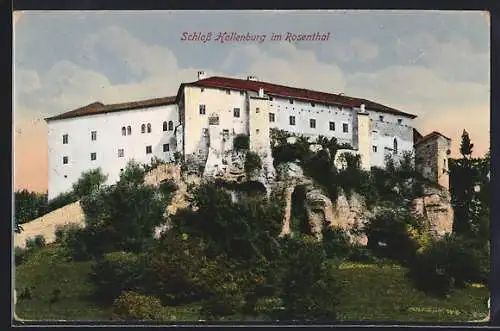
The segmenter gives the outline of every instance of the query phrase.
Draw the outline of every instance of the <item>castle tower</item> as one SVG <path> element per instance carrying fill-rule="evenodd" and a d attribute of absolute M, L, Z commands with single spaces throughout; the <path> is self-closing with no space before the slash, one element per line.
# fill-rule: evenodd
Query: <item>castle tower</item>
<path fill-rule="evenodd" d="M 448 160 L 450 152 L 451 139 L 435 131 L 419 139 L 415 144 L 415 168 L 422 176 L 436 183 L 445 188 L 449 189 L 449 169 Z"/>
<path fill-rule="evenodd" d="M 372 145 L 372 141 L 370 125 L 370 118 L 368 113 L 365 109 L 365 105 L 363 103 L 357 113 L 357 130 L 352 131 L 357 135 L 353 139 L 357 144 L 357 149 L 360 156 L 360 163 L 361 169 L 370 171 L 371 165 L 370 156 Z"/>

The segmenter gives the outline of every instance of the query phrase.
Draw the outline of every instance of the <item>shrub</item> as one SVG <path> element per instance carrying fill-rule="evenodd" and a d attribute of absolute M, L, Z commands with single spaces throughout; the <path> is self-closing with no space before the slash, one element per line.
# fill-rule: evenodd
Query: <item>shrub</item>
<path fill-rule="evenodd" d="M 257 153 L 249 151 L 248 151 L 246 155 L 245 163 L 244 165 L 245 171 L 248 175 L 249 174 L 253 173 L 254 171 L 262 169 L 262 162 L 260 157 Z"/>
<path fill-rule="evenodd" d="M 80 199 L 81 198 L 90 194 L 95 190 L 99 189 L 102 184 L 106 182 L 107 176 L 103 174 L 101 168 L 90 170 L 82 173 L 79 179 L 74 183 L 72 187 L 74 196 Z"/>
<path fill-rule="evenodd" d="M 26 245 L 25 245 L 27 250 L 36 250 L 45 247 L 46 243 L 45 237 L 42 235 L 38 235 L 33 238 L 28 238 L 26 241 Z"/>
<path fill-rule="evenodd" d="M 132 291 L 124 291 L 114 302 L 112 308 L 112 319 L 129 320 L 162 320 L 163 308 L 159 299 L 155 297 L 143 295 Z"/>
<path fill-rule="evenodd" d="M 72 192 L 67 192 L 61 194 L 54 198 L 48 201 L 48 206 L 46 211 L 47 213 L 52 211 L 63 207 L 78 200 L 77 196 Z"/>
<path fill-rule="evenodd" d="M 329 258 L 344 259 L 351 255 L 353 249 L 349 238 L 347 233 L 343 229 L 336 227 L 332 227 L 328 226 L 323 229 L 323 238 L 322 242 L 327 256 Z"/>
<path fill-rule="evenodd" d="M 285 310 L 286 318 L 296 320 L 312 320 L 335 321 L 337 312 L 339 287 L 335 274 L 335 267 L 326 262 L 326 254 L 320 243 L 314 242 L 314 239 L 307 239 L 307 237 L 298 237 L 300 238 L 288 240 L 286 246 L 288 252 L 286 258 L 286 272 L 283 279 L 283 292 L 282 297 Z"/>
<path fill-rule="evenodd" d="M 233 148 L 236 150 L 248 150 L 249 148 L 249 135 L 239 134 L 235 136 L 233 142 Z"/>
<path fill-rule="evenodd" d="M 486 282 L 488 278 L 484 265 L 487 255 L 476 242 L 456 236 L 450 236 L 433 241 L 429 246 L 418 253 L 414 261 L 411 265 L 409 275 L 416 287 L 426 292 L 437 295 L 445 295 L 454 287 L 460 288 L 464 287 L 467 283 L 482 282 Z"/>
<path fill-rule="evenodd" d="M 43 194 L 34 192 L 30 192 L 24 189 L 25 190 L 16 191 L 14 196 L 15 206 L 15 224 L 21 224 L 30 221 L 46 213 L 47 207 L 47 194 Z"/>
<path fill-rule="evenodd" d="M 106 303 L 110 302 L 118 297 L 122 291 L 134 290 L 139 287 L 144 273 L 144 266 L 139 256 L 131 253 L 121 252 L 108 253 L 100 260 L 93 263 L 92 268 L 91 279 L 97 288 L 96 293 L 96 297 L 101 301 Z"/>
<path fill-rule="evenodd" d="M 364 227 L 364 231 L 368 238 L 368 242 L 367 246 L 376 256 L 391 259 L 403 264 L 407 264 L 411 262 L 414 257 L 419 246 L 418 242 L 411 237 L 409 233 L 409 229 L 419 229 L 419 231 L 425 231 L 419 219 L 414 217 L 406 208 L 400 208 L 393 206 L 386 206 L 380 208 Z"/>
<path fill-rule="evenodd" d="M 56 242 L 60 244 L 63 249 L 65 254 L 73 259 L 73 260 L 78 261 L 86 260 L 90 258 L 91 254 L 88 248 L 87 243 L 88 231 L 77 224 L 73 223 L 70 223 L 63 226 L 57 227 L 55 233 L 56 238 Z"/>
<path fill-rule="evenodd" d="M 142 166 L 145 172 L 148 172 L 152 170 L 157 168 L 159 166 L 167 163 L 167 162 L 155 156 L 156 157 L 152 157 L 149 164 L 143 164 Z"/>
<path fill-rule="evenodd" d="M 27 250 L 20 247 L 15 247 L 14 252 L 14 256 L 15 266 L 20 265 L 26 260 L 27 254 Z"/>
<path fill-rule="evenodd" d="M 152 250 L 147 254 L 146 285 L 146 293 L 158 293 L 159 297 L 163 303 L 176 305 L 182 303 L 189 303 L 204 298 L 209 291 L 205 286 L 207 279 L 200 276 L 201 271 L 204 267 L 206 258 L 204 254 L 204 247 L 203 242 L 195 237 L 178 233 L 174 230 L 170 230 L 160 239 Z"/>

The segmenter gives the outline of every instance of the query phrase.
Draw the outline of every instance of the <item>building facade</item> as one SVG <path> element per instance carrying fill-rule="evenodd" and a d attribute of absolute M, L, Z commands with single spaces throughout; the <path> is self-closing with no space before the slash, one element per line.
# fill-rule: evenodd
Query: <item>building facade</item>
<path fill-rule="evenodd" d="M 415 152 L 416 170 L 425 178 L 433 182 L 437 183 L 441 186 L 447 188 L 449 187 L 449 168 L 448 161 L 451 145 L 451 139 L 435 131 L 417 140 L 415 144 Z"/>
<path fill-rule="evenodd" d="M 179 152 L 192 170 L 209 175 L 230 170 L 234 158 L 233 141 L 239 135 L 249 136 L 250 148 L 261 156 L 266 173 L 271 177 L 273 172 L 270 139 L 270 129 L 278 129 L 312 138 L 322 135 L 329 138 L 335 137 L 339 142 L 351 146 L 353 151 L 360 155 L 362 168 L 383 167 L 387 157 L 399 158 L 406 153 L 414 153 L 414 120 L 416 116 L 368 100 L 262 82 L 251 76 L 246 79 L 219 77 L 207 77 L 204 72 L 198 72 L 198 78 L 195 82 L 181 84 L 176 96 L 127 103 L 107 105 L 96 103 L 47 119 L 49 131 L 49 199 L 69 190 L 84 171 L 100 167 L 108 177 L 107 185 L 118 181 L 120 172 L 132 158 L 139 162 L 149 162 L 153 156 L 168 161 L 173 160 L 174 152 Z"/>

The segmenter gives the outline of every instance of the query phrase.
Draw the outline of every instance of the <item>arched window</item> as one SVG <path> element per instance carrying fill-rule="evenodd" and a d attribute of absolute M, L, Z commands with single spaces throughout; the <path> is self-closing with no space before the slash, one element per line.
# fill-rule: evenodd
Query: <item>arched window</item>
<path fill-rule="evenodd" d="M 122 127 L 121 131 L 122 129 L 122 135 L 125 136 L 126 134 L 126 128 L 124 127 Z"/>
<path fill-rule="evenodd" d="M 151 124 L 148 123 L 147 126 L 147 132 L 150 133 L 151 133 Z"/>
<path fill-rule="evenodd" d="M 168 129 L 169 131 L 173 131 L 173 123 L 174 122 L 170 121 L 168 123 Z"/>
<path fill-rule="evenodd" d="M 141 127 L 141 133 L 145 133 L 146 129 L 146 128 L 145 124 L 142 124 Z"/>
<path fill-rule="evenodd" d="M 127 135 L 131 135 L 131 126 L 128 126 L 127 129 Z"/>
<path fill-rule="evenodd" d="M 397 140 L 398 139 L 394 138 L 393 145 L 393 154 L 397 154 L 398 152 L 398 145 Z"/>
<path fill-rule="evenodd" d="M 164 121 L 163 124 L 163 131 L 167 131 L 168 130 L 168 126 L 166 121 Z"/>

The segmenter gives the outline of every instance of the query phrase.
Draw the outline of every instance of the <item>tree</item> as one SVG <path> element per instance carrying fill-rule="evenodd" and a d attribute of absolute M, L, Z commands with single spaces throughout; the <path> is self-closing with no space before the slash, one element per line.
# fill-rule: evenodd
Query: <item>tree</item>
<path fill-rule="evenodd" d="M 466 130 L 463 130 L 462 139 L 460 147 L 460 151 L 462 158 L 450 162 L 450 191 L 452 198 L 452 203 L 454 210 L 454 217 L 453 230 L 455 234 L 470 236 L 473 226 L 473 218 L 474 180 L 474 171 L 472 167 L 472 162 L 471 158 L 473 145 Z"/>
<path fill-rule="evenodd" d="M 97 169 L 90 170 L 82 173 L 82 174 L 76 183 L 73 184 L 73 192 L 77 198 L 81 198 L 90 194 L 95 190 L 98 190 L 103 183 L 107 180 L 107 176 L 103 174 L 101 168 L 95 168 Z"/>

